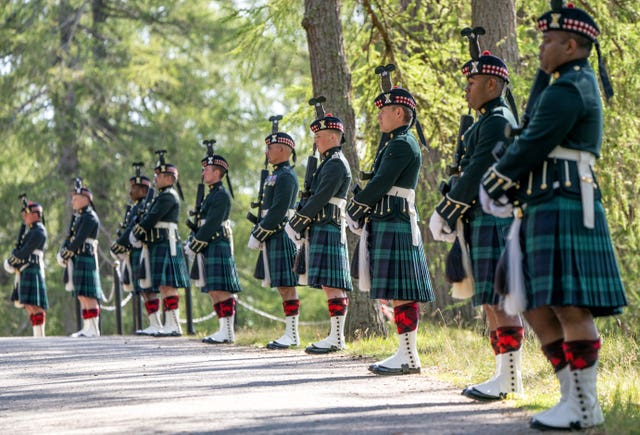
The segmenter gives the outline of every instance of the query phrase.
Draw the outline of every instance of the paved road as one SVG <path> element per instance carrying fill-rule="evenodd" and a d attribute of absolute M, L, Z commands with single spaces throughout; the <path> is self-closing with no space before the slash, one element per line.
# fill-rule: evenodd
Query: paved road
<path fill-rule="evenodd" d="M 308 433 L 417 434 L 520 434 L 539 433 L 528 429 L 528 416 L 506 403 L 476 403 L 460 395 L 459 389 L 430 378 L 427 369 L 420 375 L 396 377 L 378 377 L 365 370 L 370 361 L 341 355 L 309 356 L 300 350 L 276 351 L 230 345 L 212 346 L 187 338 L 161 338 L 107 336 L 95 339 L 74 339 L 65 337 L 29 338 L 0 338 L 0 433 L 7 434 L 215 433 L 289 434 Z"/>

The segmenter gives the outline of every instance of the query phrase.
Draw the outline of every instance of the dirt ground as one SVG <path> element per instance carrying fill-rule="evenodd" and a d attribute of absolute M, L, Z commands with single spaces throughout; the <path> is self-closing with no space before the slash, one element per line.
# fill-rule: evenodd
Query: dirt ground
<path fill-rule="evenodd" d="M 0 433 L 4 434 L 221 433 L 282 434 L 315 433 L 412 434 L 519 434 L 539 433 L 528 428 L 529 417 L 508 402 L 478 403 L 462 396 L 459 389 L 432 379 L 427 368 L 420 375 L 381 377 L 367 372 L 369 361 L 342 355 L 310 356 L 299 350 L 275 351 L 230 345 L 205 345 L 193 338 L 159 338 L 124 336 L 108 336 L 94 339 L 74 339 L 65 337 L 29 338 L 0 338 Z"/>

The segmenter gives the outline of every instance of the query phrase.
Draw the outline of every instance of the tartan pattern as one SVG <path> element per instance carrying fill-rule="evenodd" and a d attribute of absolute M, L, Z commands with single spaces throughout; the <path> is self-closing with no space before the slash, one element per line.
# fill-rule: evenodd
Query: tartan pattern
<path fill-rule="evenodd" d="M 299 299 L 295 299 L 291 300 L 283 301 L 283 309 L 286 317 L 299 315 L 300 301 Z"/>
<path fill-rule="evenodd" d="M 172 296 L 167 296 L 163 298 L 163 311 L 168 311 L 177 310 L 179 307 L 179 295 L 170 295 Z"/>
<path fill-rule="evenodd" d="M 149 300 L 144 302 L 144 305 L 146 310 L 148 314 L 152 314 L 158 311 L 160 306 L 160 299 L 152 299 L 154 300 Z"/>
<path fill-rule="evenodd" d="M 298 275 L 293 270 L 296 253 L 296 247 L 283 230 L 279 231 L 265 241 L 267 252 L 271 282 L 271 287 L 293 287 L 297 285 L 298 281 Z"/>
<path fill-rule="evenodd" d="M 330 317 L 341 316 L 345 316 L 347 313 L 349 299 L 347 298 L 333 298 L 328 300 L 328 309 Z"/>
<path fill-rule="evenodd" d="M 414 302 L 394 307 L 394 317 L 398 334 L 403 334 L 417 329 L 419 317 L 419 309 L 418 304 Z"/>
<path fill-rule="evenodd" d="M 496 329 L 489 332 L 489 338 L 492 349 L 493 349 L 494 355 L 496 355 L 500 354 L 498 342 L 498 337 Z"/>
<path fill-rule="evenodd" d="M 587 229 L 583 225 L 582 201 L 556 195 L 551 200 L 527 207 L 523 219 L 520 234 L 520 238 L 523 254 L 523 269 L 529 310 L 545 305 L 558 306 L 576 306 L 588 308 L 595 317 L 620 313 L 623 306 L 628 305 L 611 240 L 603 207 L 600 201 L 595 201 L 595 229 Z"/>
<path fill-rule="evenodd" d="M 601 346 L 600 338 L 595 340 L 580 340 L 568 342 L 562 344 L 566 359 L 570 366 L 571 370 L 581 370 L 595 365 L 598 359 L 598 352 Z"/>
<path fill-rule="evenodd" d="M 148 244 L 150 258 L 151 280 L 152 286 L 155 290 L 160 286 L 167 286 L 177 288 L 185 288 L 190 285 L 189 276 L 181 242 L 176 242 L 176 256 L 171 256 L 169 241 L 164 242 Z"/>
<path fill-rule="evenodd" d="M 216 312 L 219 318 L 229 317 L 235 314 L 235 307 L 236 303 L 235 298 L 232 297 L 218 303 L 219 307 L 219 314 L 217 310 Z"/>
<path fill-rule="evenodd" d="M 341 229 L 329 223 L 328 223 L 326 224 L 315 224 L 310 227 L 309 236 L 309 253 L 308 280 L 309 286 L 316 288 L 322 288 L 322 285 L 329 287 L 338 288 L 347 291 L 353 291 L 347 247 L 346 244 L 341 244 Z"/>
<path fill-rule="evenodd" d="M 142 252 L 142 248 L 135 248 L 130 251 L 131 276 L 133 278 L 131 279 L 134 289 L 135 294 L 146 293 L 148 292 L 159 293 L 159 289 L 155 288 L 151 288 L 145 289 L 140 286 L 140 280 L 134 278 L 139 276 L 138 269 L 145 266 L 140 264 L 140 260 Z"/>
<path fill-rule="evenodd" d="M 200 291 L 204 293 L 215 290 L 224 291 L 236 293 L 241 291 L 235 260 L 231 253 L 230 243 L 225 238 L 219 238 L 214 241 L 209 243 L 203 252 L 204 260 L 204 274 L 205 284 Z M 197 269 L 197 262 L 194 261 L 193 267 Z"/>
<path fill-rule="evenodd" d="M 100 300 L 105 300 L 105 298 L 101 286 L 100 277 L 98 273 L 94 256 L 76 255 L 69 261 L 73 261 L 73 281 L 74 289 L 72 293 L 74 297 L 83 296 Z"/>
<path fill-rule="evenodd" d="M 560 339 L 542 346 L 541 348 L 543 353 L 553 367 L 555 373 L 564 368 L 568 363 L 565 356 L 563 345 L 563 339 Z"/>
<path fill-rule="evenodd" d="M 498 305 L 499 297 L 494 290 L 494 279 L 496 267 L 501 254 L 505 246 L 505 241 L 513 218 L 498 218 L 479 211 L 472 219 L 470 223 L 470 253 L 475 284 L 472 300 L 473 307 L 485 304 L 492 305 Z"/>
<path fill-rule="evenodd" d="M 44 309 L 48 309 L 48 301 L 46 284 L 39 265 L 31 265 L 20 272 L 19 301 L 23 304 L 38 306 Z"/>
<path fill-rule="evenodd" d="M 523 341 L 524 328 L 519 326 L 509 326 L 505 327 L 501 327 L 497 328 L 497 333 L 499 353 L 502 354 L 511 352 L 516 351 L 520 349 Z"/>
<path fill-rule="evenodd" d="M 410 222 L 396 218 L 384 221 L 372 221 L 369 242 L 371 278 L 371 286 L 370 297 L 376 299 L 384 299 L 429 302 L 435 300 L 423 246 L 421 240 L 419 246 L 412 246 Z"/>

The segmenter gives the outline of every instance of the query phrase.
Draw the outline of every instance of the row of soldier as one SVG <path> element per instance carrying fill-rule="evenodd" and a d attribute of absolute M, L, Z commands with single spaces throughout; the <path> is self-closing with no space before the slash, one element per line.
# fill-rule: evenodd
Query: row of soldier
<path fill-rule="evenodd" d="M 593 317 L 617 314 L 627 303 L 592 166 L 600 152 L 602 136 L 602 105 L 596 77 L 587 60 L 594 44 L 598 50 L 598 27 L 585 11 L 558 3 L 537 21 L 542 34 L 540 70 L 554 81 L 529 98 L 526 116 L 531 119 L 515 140 L 505 134 L 505 127 L 516 128 L 516 117 L 504 98 L 509 81 L 508 67 L 499 57 L 479 51 L 461 68 L 467 79 L 466 100 L 478 116 L 465 132 L 456 177 L 450 183 L 428 224 L 435 240 L 454 242 L 462 249 L 468 247 L 474 281 L 473 306 L 483 306 L 488 321 L 490 343 L 496 356 L 496 373 L 490 380 L 464 389 L 463 394 L 478 400 L 497 400 L 522 391 L 521 350 L 523 331 L 521 311 L 540 341 L 543 352 L 553 366 L 560 385 L 561 399 L 555 406 L 532 417 L 533 428 L 588 428 L 604 422 L 596 391 L 596 374 L 600 341 Z M 248 248 L 259 250 L 262 284 L 279 290 L 286 319 L 285 334 L 269 343 L 267 349 L 287 349 L 299 345 L 298 318 L 301 304 L 295 287 L 301 283 L 325 291 L 331 326 L 329 336 L 307 347 L 305 352 L 316 355 L 345 349 L 344 327 L 352 285 L 346 241 L 346 226 L 360 237 L 357 264 L 359 287 L 370 290 L 370 298 L 392 300 L 399 342 L 397 353 L 369 367 L 377 375 L 401 375 L 421 372 L 416 340 L 420 304 L 434 299 L 415 207 L 415 190 L 421 166 L 421 149 L 410 128 L 416 123 L 416 101 L 407 90 L 383 85 L 383 92 L 375 100 L 381 132 L 385 135 L 374 161 L 372 178 L 350 198 L 351 170 L 342 152 L 344 126 L 339 118 L 320 110 L 310 128 L 322 160 L 310 179 L 308 196 L 296 206 L 299 184 L 290 162 L 296 146 L 291 136 L 275 128 L 266 139 L 266 157 L 273 171 L 262 178 L 260 212 L 249 238 Z M 180 335 L 178 288 L 188 286 L 189 277 L 185 255 L 193 259 L 192 279 L 212 298 L 220 329 L 202 340 L 208 344 L 234 342 L 235 294 L 241 291 L 233 257 L 233 238 L 228 218 L 233 196 L 222 184 L 230 169 L 228 161 L 210 147 L 202 163 L 202 177 L 209 190 L 184 249 L 177 232 L 180 201 L 175 188 L 179 169 L 160 158 L 153 181 L 158 191 L 151 202 L 143 201 L 153 183 L 138 173 L 131 180 L 132 207 L 125 228 L 110 250 L 126 264 L 130 281 L 144 299 L 150 325 L 139 333 L 151 335 Z M 84 328 L 72 336 L 97 336 L 101 289 L 95 269 L 95 241 L 99 222 L 92 205 L 91 191 L 78 185 L 73 192 L 74 217 L 68 237 L 57 258 L 66 271 L 67 284 L 83 305 Z M 43 335 L 46 294 L 40 270 L 46 233 L 41 222 L 42 206 L 27 202 L 21 213 L 28 229 L 4 267 L 20 276 L 20 299 L 30 313 L 36 335 Z M 509 283 L 498 293 L 494 283 L 505 246 Z M 491 152 L 499 142 L 510 144 L 502 156 Z M 296 256 L 307 265 L 303 275 L 298 273 Z M 520 304 L 504 305 L 521 294 Z M 608 81 L 604 75 L 605 95 L 610 96 Z M 162 301 L 164 324 L 158 313 Z M 322 100 L 314 99 L 317 110 Z"/>

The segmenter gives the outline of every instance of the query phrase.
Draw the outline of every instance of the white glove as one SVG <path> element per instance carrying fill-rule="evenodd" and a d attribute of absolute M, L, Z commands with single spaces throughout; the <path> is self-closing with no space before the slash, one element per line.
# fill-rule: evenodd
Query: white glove
<path fill-rule="evenodd" d="M 3 266 L 4 264 L 4 269 L 9 273 L 15 273 L 16 271 L 16 269 L 12 266 L 9 264 L 8 260 L 5 260 Z"/>
<path fill-rule="evenodd" d="M 498 200 L 494 200 L 489 197 L 483 186 L 480 186 L 479 195 L 480 202 L 482 206 L 482 210 L 486 213 L 497 217 L 504 218 L 513 217 L 513 206 L 508 200 L 507 195 L 502 195 Z"/>
<path fill-rule="evenodd" d="M 346 221 L 348 225 L 351 232 L 359 236 L 362 234 L 363 229 L 359 226 L 358 222 L 354 221 L 349 214 L 346 214 Z"/>
<path fill-rule="evenodd" d="M 290 223 L 287 223 L 284 229 L 287 235 L 292 241 L 296 246 L 299 250 L 300 246 L 302 246 L 303 242 L 301 235 L 297 232 L 291 227 Z"/>
<path fill-rule="evenodd" d="M 191 261 L 196 255 L 196 253 L 190 248 L 190 244 L 188 242 L 186 245 L 185 243 L 184 250 L 185 254 Z"/>
<path fill-rule="evenodd" d="M 451 229 L 446 221 L 439 213 L 434 211 L 430 219 L 429 224 L 429 228 L 432 234 L 433 238 L 437 241 L 441 241 L 453 243 L 456 238 L 456 232 Z"/>
<path fill-rule="evenodd" d="M 262 249 L 262 243 L 256 239 L 253 235 L 251 235 L 248 244 L 248 248 L 251 249 L 257 250 Z"/>
<path fill-rule="evenodd" d="M 134 248 L 141 248 L 142 246 L 142 242 L 135 237 L 132 231 L 129 234 L 129 241 Z"/>
<path fill-rule="evenodd" d="M 59 267 L 66 268 L 67 266 L 67 260 L 66 260 L 62 257 L 60 252 L 58 252 L 56 256 L 57 263 L 61 266 Z"/>

